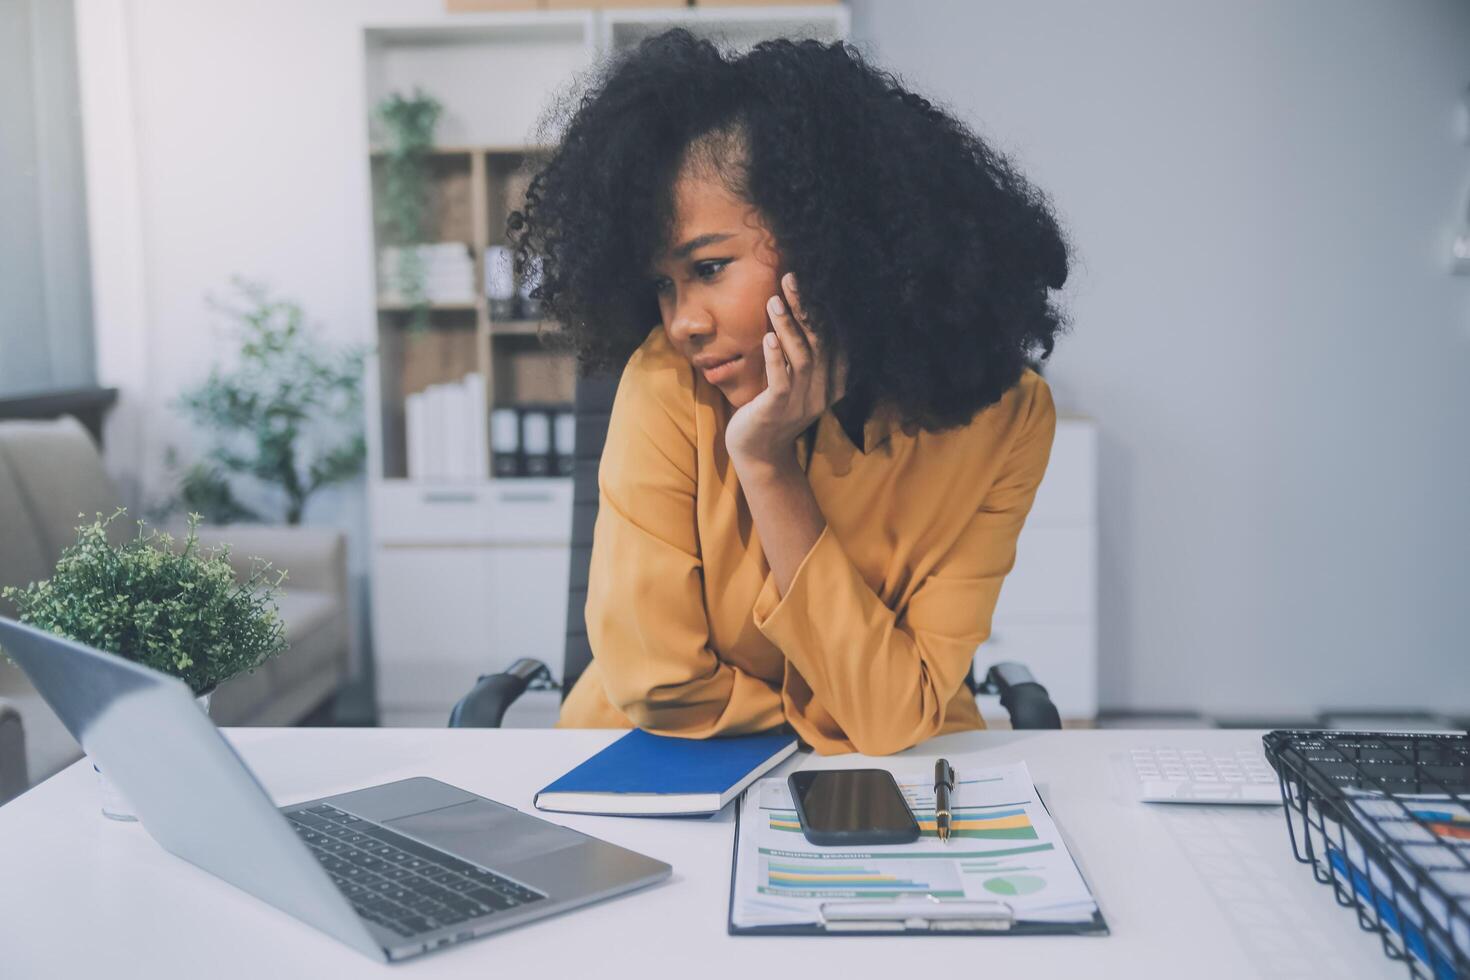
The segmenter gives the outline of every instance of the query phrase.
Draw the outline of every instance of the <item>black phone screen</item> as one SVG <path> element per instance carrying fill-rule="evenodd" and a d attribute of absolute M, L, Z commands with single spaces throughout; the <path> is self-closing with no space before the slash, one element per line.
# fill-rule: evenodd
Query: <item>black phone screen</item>
<path fill-rule="evenodd" d="M 813 843 L 906 843 L 918 838 L 919 828 L 892 774 L 880 769 L 798 771 L 790 775 L 788 782 L 794 798 L 804 833 Z"/>

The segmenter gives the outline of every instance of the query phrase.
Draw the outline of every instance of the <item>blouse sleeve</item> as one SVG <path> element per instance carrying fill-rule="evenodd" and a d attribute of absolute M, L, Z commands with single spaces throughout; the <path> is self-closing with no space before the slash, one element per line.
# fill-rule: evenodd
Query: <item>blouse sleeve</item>
<path fill-rule="evenodd" d="M 710 647 L 695 508 L 696 438 L 692 373 L 646 344 L 629 361 L 618 386 L 599 472 L 600 502 L 590 563 L 586 617 L 589 640 L 609 700 L 638 727 L 666 734 L 695 738 L 762 731 L 785 722 L 779 691 L 767 682 L 723 662 Z"/>
<path fill-rule="evenodd" d="M 1017 539 L 1047 466 L 1055 430 L 1055 410 L 1048 385 L 1038 377 L 1004 468 L 960 536 L 900 610 L 890 609 L 858 573 L 829 525 L 804 559 L 784 597 L 780 594 L 773 576 L 768 576 L 754 608 L 756 626 L 777 646 L 860 753 L 879 755 L 900 751 L 940 732 L 947 707 L 968 674 L 976 648 L 989 636 L 992 614 L 1004 579 L 1014 565 Z M 813 741 L 798 715 L 790 718 L 799 733 Z"/>

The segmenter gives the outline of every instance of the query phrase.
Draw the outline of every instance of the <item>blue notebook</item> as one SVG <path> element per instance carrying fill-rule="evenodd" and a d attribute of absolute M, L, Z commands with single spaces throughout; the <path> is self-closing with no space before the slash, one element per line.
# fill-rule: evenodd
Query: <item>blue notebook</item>
<path fill-rule="evenodd" d="M 708 815 L 719 811 L 747 786 L 794 752 L 798 741 L 791 734 L 765 734 L 701 740 L 667 737 L 635 729 L 537 793 L 533 802 L 538 809 L 551 811 L 630 816 L 676 816 Z"/>

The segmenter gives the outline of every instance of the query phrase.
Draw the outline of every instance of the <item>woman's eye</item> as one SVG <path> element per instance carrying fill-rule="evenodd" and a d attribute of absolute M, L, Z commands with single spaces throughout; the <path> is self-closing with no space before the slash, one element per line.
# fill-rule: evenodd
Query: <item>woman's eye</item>
<path fill-rule="evenodd" d="M 693 267 L 696 275 L 702 280 L 709 281 L 719 274 L 731 260 L 725 259 L 719 260 L 705 260 L 695 263 Z M 651 284 L 656 294 L 661 296 L 673 289 L 673 283 L 668 277 L 659 276 L 651 278 Z"/>

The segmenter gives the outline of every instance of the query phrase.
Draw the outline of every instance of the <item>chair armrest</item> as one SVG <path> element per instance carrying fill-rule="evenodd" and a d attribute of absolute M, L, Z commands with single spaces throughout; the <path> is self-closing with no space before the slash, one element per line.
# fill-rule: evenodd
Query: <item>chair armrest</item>
<path fill-rule="evenodd" d="M 984 683 L 979 686 L 977 693 L 1000 694 L 1001 705 L 1009 712 L 1013 729 L 1061 729 L 1059 714 L 1046 689 L 1034 679 L 1027 668 L 1017 663 L 1004 662 L 992 666 L 987 673 Z"/>
<path fill-rule="evenodd" d="M 552 686 L 552 676 L 549 668 L 542 662 L 522 657 L 503 673 L 481 676 L 474 688 L 453 707 L 448 723 L 449 727 L 477 727 L 500 728 L 508 707 L 534 682 L 540 681 L 543 686 Z"/>
<path fill-rule="evenodd" d="M 230 547 L 230 563 L 242 581 L 248 574 L 256 558 L 269 562 L 277 569 L 288 572 L 284 587 L 326 592 L 346 598 L 348 592 L 345 535 L 337 529 L 308 527 L 232 524 L 228 525 L 201 525 L 197 532 L 200 544 L 209 547 L 226 544 Z M 175 529 L 175 537 L 181 537 L 183 533 Z"/>
<path fill-rule="evenodd" d="M 8 702 L 0 698 L 0 805 L 25 791 L 29 787 L 24 732 L 19 712 Z"/>

